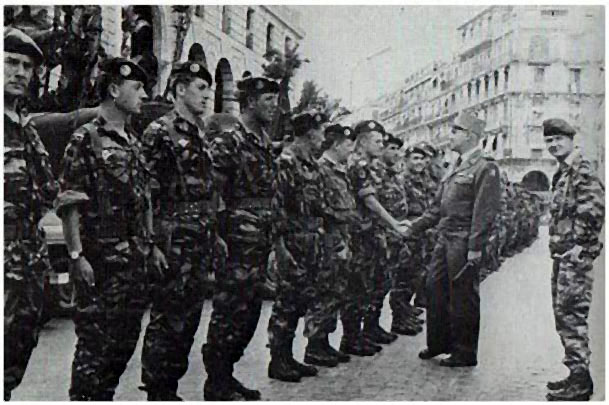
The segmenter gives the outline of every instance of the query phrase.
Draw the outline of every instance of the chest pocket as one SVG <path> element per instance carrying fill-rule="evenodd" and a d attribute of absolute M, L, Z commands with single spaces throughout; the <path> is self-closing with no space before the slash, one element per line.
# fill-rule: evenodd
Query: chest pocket
<path fill-rule="evenodd" d="M 473 194 L 474 180 L 473 174 L 458 174 L 452 179 L 450 188 L 455 199 L 465 199 Z"/>
<path fill-rule="evenodd" d="M 113 179 L 117 180 L 121 183 L 129 183 L 129 170 L 132 164 L 130 154 L 124 149 L 114 145 L 107 145 L 102 147 L 101 155 L 107 174 L 111 176 Z"/>

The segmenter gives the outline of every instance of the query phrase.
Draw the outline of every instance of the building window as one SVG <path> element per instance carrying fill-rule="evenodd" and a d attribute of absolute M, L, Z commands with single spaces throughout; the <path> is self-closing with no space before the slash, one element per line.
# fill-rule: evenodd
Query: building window
<path fill-rule="evenodd" d="M 290 36 L 286 36 L 285 39 L 285 48 L 288 49 L 292 49 L 293 45 L 292 44 L 292 40 Z"/>
<path fill-rule="evenodd" d="M 468 101 L 471 101 L 472 89 L 472 83 L 470 83 L 472 82 L 468 83 L 467 88 Z"/>
<path fill-rule="evenodd" d="M 536 67 L 535 70 L 535 83 L 540 84 L 542 84 L 544 80 L 545 67 Z"/>
<path fill-rule="evenodd" d="M 456 102 L 456 96 L 454 92 L 451 96 L 451 103 L 454 107 L 454 105 Z"/>
<path fill-rule="evenodd" d="M 254 34 L 253 25 L 254 9 L 250 8 L 247 9 L 246 20 L 246 47 L 249 49 L 253 50 L 254 48 Z"/>
<path fill-rule="evenodd" d="M 272 43 L 274 28 L 273 24 L 269 23 L 267 26 L 266 41 L 266 52 L 269 52 L 272 48 Z"/>
<path fill-rule="evenodd" d="M 506 89 L 508 88 L 509 76 L 509 66 L 506 66 L 504 70 L 504 89 Z"/>
<path fill-rule="evenodd" d="M 484 83 L 485 93 L 487 96 L 489 92 L 489 85 L 490 79 L 488 75 L 485 75 L 484 79 Z"/>
<path fill-rule="evenodd" d="M 580 68 L 576 68 L 574 69 L 570 69 L 571 77 L 571 92 L 574 92 L 579 94 L 581 91 L 581 70 Z"/>
<path fill-rule="evenodd" d="M 464 29 L 462 31 L 462 42 L 465 42 L 466 38 L 467 31 L 468 30 Z"/>
<path fill-rule="evenodd" d="M 494 86 L 496 90 L 498 87 L 499 76 L 499 72 L 498 71 L 494 71 Z"/>
<path fill-rule="evenodd" d="M 231 24 L 230 11 L 228 6 L 223 6 L 222 9 L 222 32 L 223 32 L 228 35 L 230 32 L 231 28 Z"/>
<path fill-rule="evenodd" d="M 479 97 L 480 93 L 480 88 L 481 82 L 480 84 L 480 79 L 477 79 L 476 82 L 476 97 Z"/>
<path fill-rule="evenodd" d="M 541 15 L 547 17 L 560 17 L 564 16 L 568 14 L 568 10 L 564 9 L 548 9 L 546 10 L 541 10 Z"/>
<path fill-rule="evenodd" d="M 202 19 L 204 19 L 205 11 L 205 7 L 203 6 L 196 6 L 195 11 L 195 15 L 198 17 Z"/>
<path fill-rule="evenodd" d="M 435 88 L 437 87 L 437 79 L 434 79 L 432 83 L 432 87 Z"/>

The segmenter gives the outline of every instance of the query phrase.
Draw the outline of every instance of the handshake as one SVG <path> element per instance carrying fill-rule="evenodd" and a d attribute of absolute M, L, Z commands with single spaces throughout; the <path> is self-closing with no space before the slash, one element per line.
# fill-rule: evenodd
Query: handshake
<path fill-rule="evenodd" d="M 391 230 L 399 236 L 403 238 L 412 238 L 413 235 L 412 224 L 409 220 L 405 219 L 397 222 L 397 220 L 391 223 Z"/>

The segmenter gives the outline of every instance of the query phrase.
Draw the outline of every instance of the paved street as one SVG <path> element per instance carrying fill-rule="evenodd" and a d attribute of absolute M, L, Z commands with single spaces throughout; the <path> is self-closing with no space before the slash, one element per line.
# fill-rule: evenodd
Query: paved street
<path fill-rule="evenodd" d="M 499 272 L 490 276 L 481 286 L 482 322 L 478 367 L 470 369 L 446 369 L 439 366 L 437 360 L 425 362 L 417 358 L 418 351 L 425 346 L 423 333 L 415 337 L 402 337 L 374 357 L 357 358 L 334 369 L 322 369 L 318 377 L 306 379 L 301 385 L 269 380 L 265 371 L 270 357 L 266 345 L 266 328 L 271 309 L 269 303 L 265 304 L 257 332 L 245 356 L 236 366 L 236 376 L 247 385 L 261 389 L 264 399 L 281 401 L 296 400 L 464 400 L 512 400 L 544 400 L 546 381 L 566 375 L 567 370 L 561 364 L 562 348 L 554 329 L 549 285 L 551 266 L 547 248 L 547 228 L 541 228 L 541 238 L 519 255 L 506 260 Z M 52 320 L 42 333 L 39 346 L 33 355 L 22 385 L 13 392 L 13 400 L 66 400 L 70 379 L 70 368 L 75 338 L 71 320 Z M 604 341 L 604 255 L 596 263 L 594 301 L 590 319 L 592 344 L 592 373 L 595 383 L 594 401 L 605 398 Z M 206 335 L 211 303 L 206 302 L 203 318 L 191 354 L 191 365 L 180 386 L 179 394 L 186 400 L 201 400 L 204 375 L 199 351 Z M 139 389 L 141 342 L 118 388 L 116 400 L 145 400 L 145 393 Z M 301 321 L 295 346 L 296 357 L 302 361 L 304 349 Z M 388 328 L 391 320 L 386 301 L 382 322 Z M 330 337 L 335 346 L 342 333 L 340 329 Z"/>

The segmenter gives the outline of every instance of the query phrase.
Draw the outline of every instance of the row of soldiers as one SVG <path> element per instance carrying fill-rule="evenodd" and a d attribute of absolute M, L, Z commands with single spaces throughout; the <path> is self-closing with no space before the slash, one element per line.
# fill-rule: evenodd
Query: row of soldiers
<path fill-rule="evenodd" d="M 102 100 L 96 117 L 75 131 L 66 148 L 57 185 L 35 127 L 17 118 L 15 122 L 15 143 L 26 143 L 12 164 L 20 175 L 6 181 L 23 182 L 15 196 L 15 221 L 31 225 L 41 218 L 44 203 L 56 196 L 54 206 L 61 219 L 75 279 L 78 309 L 74 319 L 78 339 L 72 369 L 71 400 L 110 400 L 138 341 L 144 310 L 153 303 L 142 352 L 142 388 L 151 400 L 178 400 L 178 382 L 188 368 L 188 356 L 201 318 L 204 269 L 214 269 L 217 281 L 207 339 L 201 351 L 207 374 L 203 392 L 206 400 L 257 400 L 261 392 L 244 387 L 232 374 L 253 336 L 260 317 L 262 298 L 271 287 L 275 297 L 268 328 L 270 353 L 269 377 L 293 382 L 318 374 L 314 365 L 333 367 L 353 356 L 372 356 L 397 338 L 396 334 L 415 335 L 421 331 L 425 274 L 437 239 L 436 231 L 413 232 L 410 225 L 430 209 L 445 171 L 441 154 L 425 143 L 406 148 L 377 122 L 366 119 L 352 128 L 330 123 L 324 114 L 311 110 L 293 117 L 294 138 L 276 157 L 268 131 L 277 107 L 278 84 L 262 77 L 251 77 L 239 83 L 241 119 L 228 114 L 206 115 L 213 79 L 204 65 L 189 60 L 172 68 L 170 89 L 175 101 L 172 111 L 150 124 L 141 136 L 129 126 L 130 117 L 141 112 L 148 78 L 142 67 L 129 60 L 117 58 L 104 62 L 98 86 Z M 5 240 L 5 264 L 13 281 L 5 311 L 5 345 L 16 348 L 5 360 L 5 399 L 19 383 L 37 339 L 41 270 L 31 275 L 32 263 L 43 263 L 44 247 L 39 229 Z M 483 258 L 488 267 L 492 257 L 511 254 L 535 237 L 540 209 L 536 196 L 513 188 L 506 183 L 493 234 L 479 236 L 487 249 Z M 23 74 L 43 57 L 34 42 L 14 30 L 4 48 Z M 304 318 L 307 343 L 304 365 L 294 359 L 291 348 L 299 318 Z M 390 333 L 378 325 L 384 299 L 389 292 L 393 319 Z M 344 328 L 339 351 L 329 345 L 328 335 L 336 329 L 338 313 Z M 20 283 L 29 278 L 35 283 L 24 289 Z M 277 265 L 269 267 L 269 257 L 274 257 Z M 518 216 L 510 216 L 514 206 L 518 208 Z"/>

